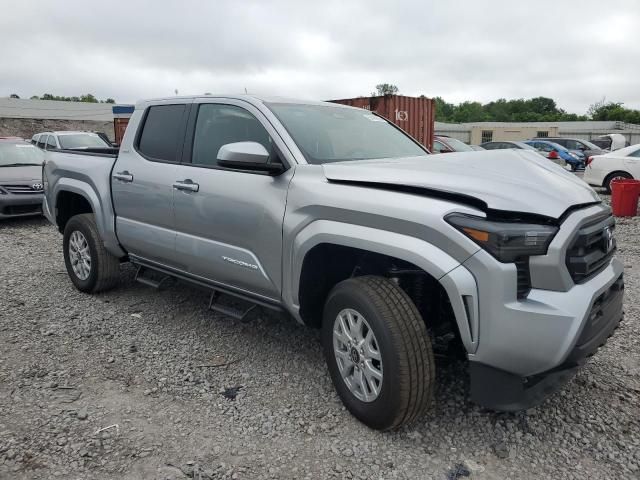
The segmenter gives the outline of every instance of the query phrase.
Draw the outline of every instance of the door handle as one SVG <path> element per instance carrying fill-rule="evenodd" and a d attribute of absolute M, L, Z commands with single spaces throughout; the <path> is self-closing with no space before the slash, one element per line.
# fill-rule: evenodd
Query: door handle
<path fill-rule="evenodd" d="M 193 192 L 198 192 L 199 190 L 199 184 L 195 183 L 191 180 L 187 179 L 182 181 L 177 181 L 173 184 L 173 188 L 177 190 Z"/>
<path fill-rule="evenodd" d="M 129 183 L 133 182 L 133 175 L 129 173 L 129 172 L 125 170 L 126 171 L 118 172 L 113 174 L 113 178 L 120 181 L 124 182 Z"/>

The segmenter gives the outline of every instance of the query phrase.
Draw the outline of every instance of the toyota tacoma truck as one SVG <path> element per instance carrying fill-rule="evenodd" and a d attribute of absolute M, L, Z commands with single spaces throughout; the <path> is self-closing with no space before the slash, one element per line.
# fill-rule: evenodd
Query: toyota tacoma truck
<path fill-rule="evenodd" d="M 510 411 L 530 408 L 560 388 L 615 330 L 622 318 L 623 266 L 615 257 L 614 220 L 609 209 L 586 183 L 534 152 L 504 150 L 433 155 L 392 123 L 368 111 L 336 104 L 250 96 L 203 96 L 138 102 L 118 152 L 49 151 L 44 169 L 45 197 L 42 210 L 63 235 L 64 260 L 71 281 L 81 292 L 96 293 L 115 287 L 123 261 L 137 266 L 137 280 L 157 288 L 173 277 L 211 290 L 210 308 L 242 320 L 255 305 L 285 311 L 301 324 L 320 329 L 327 367 L 339 396 L 352 414 L 372 428 L 386 431 L 419 419 L 431 402 L 436 382 L 434 352 L 462 351 L 468 362 L 471 400 L 491 409 Z"/>

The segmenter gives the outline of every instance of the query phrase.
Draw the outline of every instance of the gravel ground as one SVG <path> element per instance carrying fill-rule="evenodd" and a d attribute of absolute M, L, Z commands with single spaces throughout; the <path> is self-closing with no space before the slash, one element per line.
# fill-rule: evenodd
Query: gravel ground
<path fill-rule="evenodd" d="M 363 426 L 344 410 L 334 391 L 322 358 L 318 332 L 300 326 L 289 319 L 261 311 L 248 325 L 206 311 L 208 294 L 181 283 L 160 292 L 133 282 L 134 270 L 125 265 L 119 289 L 91 297 L 75 290 L 66 276 L 61 250 L 61 236 L 41 218 L 0 223 L 0 478 L 166 479 L 269 478 L 457 478 L 467 475 L 481 479 L 640 478 L 640 314 L 636 300 L 640 294 L 640 218 L 618 220 L 619 257 L 626 263 L 626 320 L 611 340 L 560 394 L 524 414 L 500 414 L 486 411 L 470 403 L 464 363 L 439 364 L 439 386 L 432 411 L 417 424 L 394 433 L 378 433 Z"/>

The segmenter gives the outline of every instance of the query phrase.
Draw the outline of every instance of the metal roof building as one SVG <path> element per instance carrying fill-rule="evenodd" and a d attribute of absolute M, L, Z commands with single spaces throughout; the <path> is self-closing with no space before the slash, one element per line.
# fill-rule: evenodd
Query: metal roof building
<path fill-rule="evenodd" d="M 61 101 L 39 100 L 8 98 L 0 98 L 0 136 L 17 136 L 29 139 L 33 134 L 45 131 L 72 130 L 83 130 L 104 132 L 109 138 L 118 140 L 122 136 L 127 121 L 134 109 L 134 105 Z"/>
<path fill-rule="evenodd" d="M 20 99 L 8 98 L 0 98 L 0 118 L 18 118 L 62 120 L 113 121 L 114 115 L 113 107 L 118 106 L 113 104 L 101 103 L 76 102 L 41 100 Z"/>

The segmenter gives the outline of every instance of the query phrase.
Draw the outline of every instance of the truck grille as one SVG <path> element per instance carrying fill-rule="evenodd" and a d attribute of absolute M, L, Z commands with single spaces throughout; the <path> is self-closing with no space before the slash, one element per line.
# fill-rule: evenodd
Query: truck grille
<path fill-rule="evenodd" d="M 517 272 L 517 298 L 522 299 L 526 297 L 531 289 L 531 285 L 529 263 L 529 257 L 522 257 L 515 261 Z"/>
<path fill-rule="evenodd" d="M 567 251 L 566 261 L 566 265 L 573 280 L 577 283 L 582 283 L 588 280 L 601 271 L 608 265 L 616 249 L 616 242 L 613 236 L 615 225 L 613 217 L 609 215 L 584 226 L 577 233 Z"/>
<path fill-rule="evenodd" d="M 10 193 L 15 194 L 35 194 L 43 192 L 43 188 L 42 183 L 38 183 L 31 185 L 0 185 L 0 187 Z"/>

